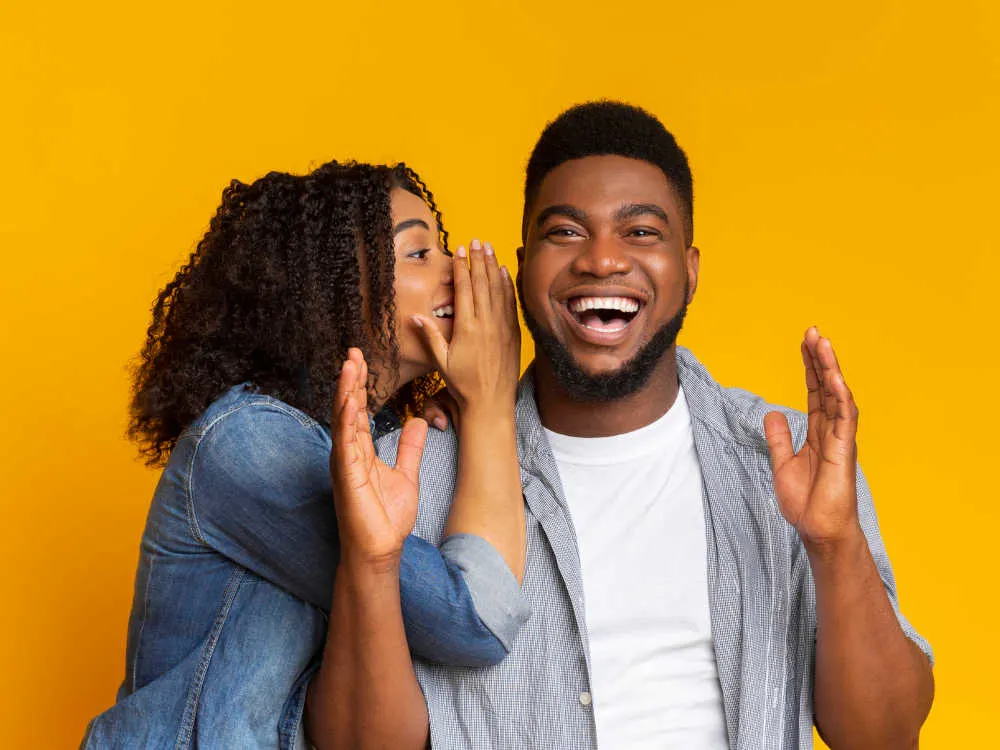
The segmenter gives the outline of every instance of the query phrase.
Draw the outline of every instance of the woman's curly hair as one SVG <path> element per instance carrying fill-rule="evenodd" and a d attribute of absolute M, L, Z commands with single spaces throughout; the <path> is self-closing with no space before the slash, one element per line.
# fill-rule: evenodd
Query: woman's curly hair
<path fill-rule="evenodd" d="M 135 367 L 128 436 L 139 444 L 141 454 L 151 466 L 165 461 L 182 431 L 227 389 L 242 382 L 294 406 L 323 423 L 329 422 L 337 376 L 349 346 L 386 357 L 392 370 L 399 364 L 395 331 L 394 270 L 390 191 L 398 186 L 424 199 L 436 217 L 443 247 L 448 239 L 431 192 L 415 172 L 402 163 L 392 166 L 330 162 L 301 177 L 274 171 L 248 185 L 234 179 L 223 192 L 222 201 L 205 235 L 187 262 L 156 298 L 146 339 Z M 399 412 L 411 412 L 423 396 L 433 391 L 440 378 L 432 376 L 404 387 L 392 399 Z M 373 378 L 369 392 L 388 396 Z"/>

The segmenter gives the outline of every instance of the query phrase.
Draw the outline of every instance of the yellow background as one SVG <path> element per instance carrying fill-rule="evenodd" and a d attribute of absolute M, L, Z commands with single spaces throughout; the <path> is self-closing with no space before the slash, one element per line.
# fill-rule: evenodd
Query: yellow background
<path fill-rule="evenodd" d="M 3 154 L 0 184 L 0 323 L 2 616 L 0 620 L 0 746 L 15 748 L 75 747 L 87 719 L 110 704 L 123 671 L 124 642 L 138 542 L 156 474 L 144 468 L 123 436 L 128 387 L 125 365 L 140 347 L 152 298 L 199 239 L 229 178 L 251 179 L 270 169 L 304 170 L 330 158 L 406 159 L 435 189 L 454 237 L 491 239 L 510 263 L 517 243 L 523 166 L 542 125 L 567 105 L 601 95 L 635 101 L 658 114 L 690 153 L 696 180 L 696 240 L 702 251 L 701 287 L 682 338 L 721 380 L 801 408 L 804 398 L 797 342 L 811 322 L 833 337 L 862 411 L 861 449 L 908 616 L 937 648 L 937 701 L 924 733 L 924 748 L 995 747 L 998 659 L 996 458 L 998 242 L 1000 15 L 994 2 L 673 2 L 372 3 L 322 2 L 27 3 L 9 0 L 0 11 L 0 142 Z"/>

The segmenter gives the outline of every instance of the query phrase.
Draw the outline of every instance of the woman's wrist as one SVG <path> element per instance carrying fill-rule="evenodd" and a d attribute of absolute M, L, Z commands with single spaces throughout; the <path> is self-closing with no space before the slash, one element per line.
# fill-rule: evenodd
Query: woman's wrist
<path fill-rule="evenodd" d="M 383 579 L 387 580 L 398 579 L 402 549 L 388 553 L 370 554 L 353 550 L 342 542 L 340 559 L 338 563 L 338 577 L 343 575 L 355 580 L 376 582 Z"/>
<path fill-rule="evenodd" d="M 513 422 L 515 399 L 513 393 L 510 398 L 484 398 L 471 400 L 459 405 L 459 413 L 464 424 L 472 421 L 483 424 Z"/>
<path fill-rule="evenodd" d="M 516 435 L 513 406 L 506 410 L 492 409 L 476 409 L 469 412 L 463 412 L 459 415 L 460 423 L 459 438 L 464 443 L 470 441 L 475 444 L 487 443 L 496 446 L 502 441 L 508 438 L 513 441 Z"/>

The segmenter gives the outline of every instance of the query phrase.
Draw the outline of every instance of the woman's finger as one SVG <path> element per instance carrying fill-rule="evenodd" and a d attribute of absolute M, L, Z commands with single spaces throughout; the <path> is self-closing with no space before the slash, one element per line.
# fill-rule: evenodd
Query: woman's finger
<path fill-rule="evenodd" d="M 414 314 L 411 319 L 423 340 L 428 347 L 434 360 L 436 368 L 446 375 L 448 371 L 449 345 L 443 334 L 434 322 L 428 317 Z M 458 314 L 456 309 L 456 318 Z"/>
<path fill-rule="evenodd" d="M 490 314 L 494 317 L 505 313 L 504 279 L 493 247 L 490 242 L 485 242 L 483 247 L 485 255 L 485 267 L 490 289 Z"/>
<path fill-rule="evenodd" d="M 331 416 L 331 423 L 335 423 L 339 416 L 347 397 L 354 391 L 357 375 L 357 366 L 355 362 L 350 359 L 350 350 L 347 359 L 343 364 L 337 382 L 334 399 L 333 412 Z"/>
<path fill-rule="evenodd" d="M 418 417 L 407 421 L 402 430 L 399 441 L 397 453 L 396 470 L 408 479 L 414 486 L 419 486 L 419 472 L 420 464 L 427 433 L 427 423 Z"/>
<path fill-rule="evenodd" d="M 456 328 L 466 325 L 475 318 L 475 308 L 467 252 L 465 246 L 458 246 L 453 261 L 453 282 L 455 291 L 454 310 L 455 308 L 454 321 Z"/>
<path fill-rule="evenodd" d="M 517 314 L 517 302 L 514 282 L 506 266 L 502 266 L 501 269 L 504 308 L 503 313 L 506 317 L 506 321 L 519 336 L 520 332 Z"/>
<path fill-rule="evenodd" d="M 472 284 L 474 304 L 476 317 L 484 319 L 491 315 L 490 286 L 486 268 L 486 252 L 478 239 L 474 239 L 470 246 L 470 272 Z"/>
<path fill-rule="evenodd" d="M 440 404 L 436 395 L 425 400 L 422 405 L 420 416 L 431 425 L 440 431 L 446 431 L 449 420 L 448 414 L 444 407 Z"/>
<path fill-rule="evenodd" d="M 356 359 L 359 363 L 360 370 L 356 385 L 355 400 L 360 415 L 357 421 L 358 443 L 359 448 L 365 458 L 374 453 L 374 449 L 371 431 L 371 425 L 368 408 L 368 365 L 360 349 L 355 349 Z"/>
<path fill-rule="evenodd" d="M 348 394 L 341 408 L 336 411 L 332 429 L 333 448 L 331 455 L 331 470 L 335 480 L 339 479 L 342 489 L 350 489 L 359 486 L 359 477 L 355 476 L 360 457 L 356 442 L 357 407 L 352 395 Z M 345 502 L 350 499 L 341 495 L 343 494 L 335 491 L 334 496 L 337 503 Z"/>
<path fill-rule="evenodd" d="M 456 432 L 459 426 L 460 414 L 458 403 L 448 388 L 444 388 L 436 394 L 439 404 L 447 413 Z"/>

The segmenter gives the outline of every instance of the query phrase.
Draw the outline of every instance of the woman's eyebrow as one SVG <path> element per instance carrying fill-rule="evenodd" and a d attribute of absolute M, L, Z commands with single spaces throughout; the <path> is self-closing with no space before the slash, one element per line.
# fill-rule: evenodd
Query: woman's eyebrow
<path fill-rule="evenodd" d="M 651 203 L 630 203 L 624 205 L 615 212 L 614 217 L 615 221 L 623 221 L 643 215 L 653 215 L 660 219 L 665 223 L 670 224 L 667 213 L 658 205 Z"/>
<path fill-rule="evenodd" d="M 403 221 L 396 225 L 393 231 L 393 237 L 408 229 L 415 227 L 421 227 L 429 231 L 431 229 L 426 222 L 418 218 L 411 218 Z"/>

